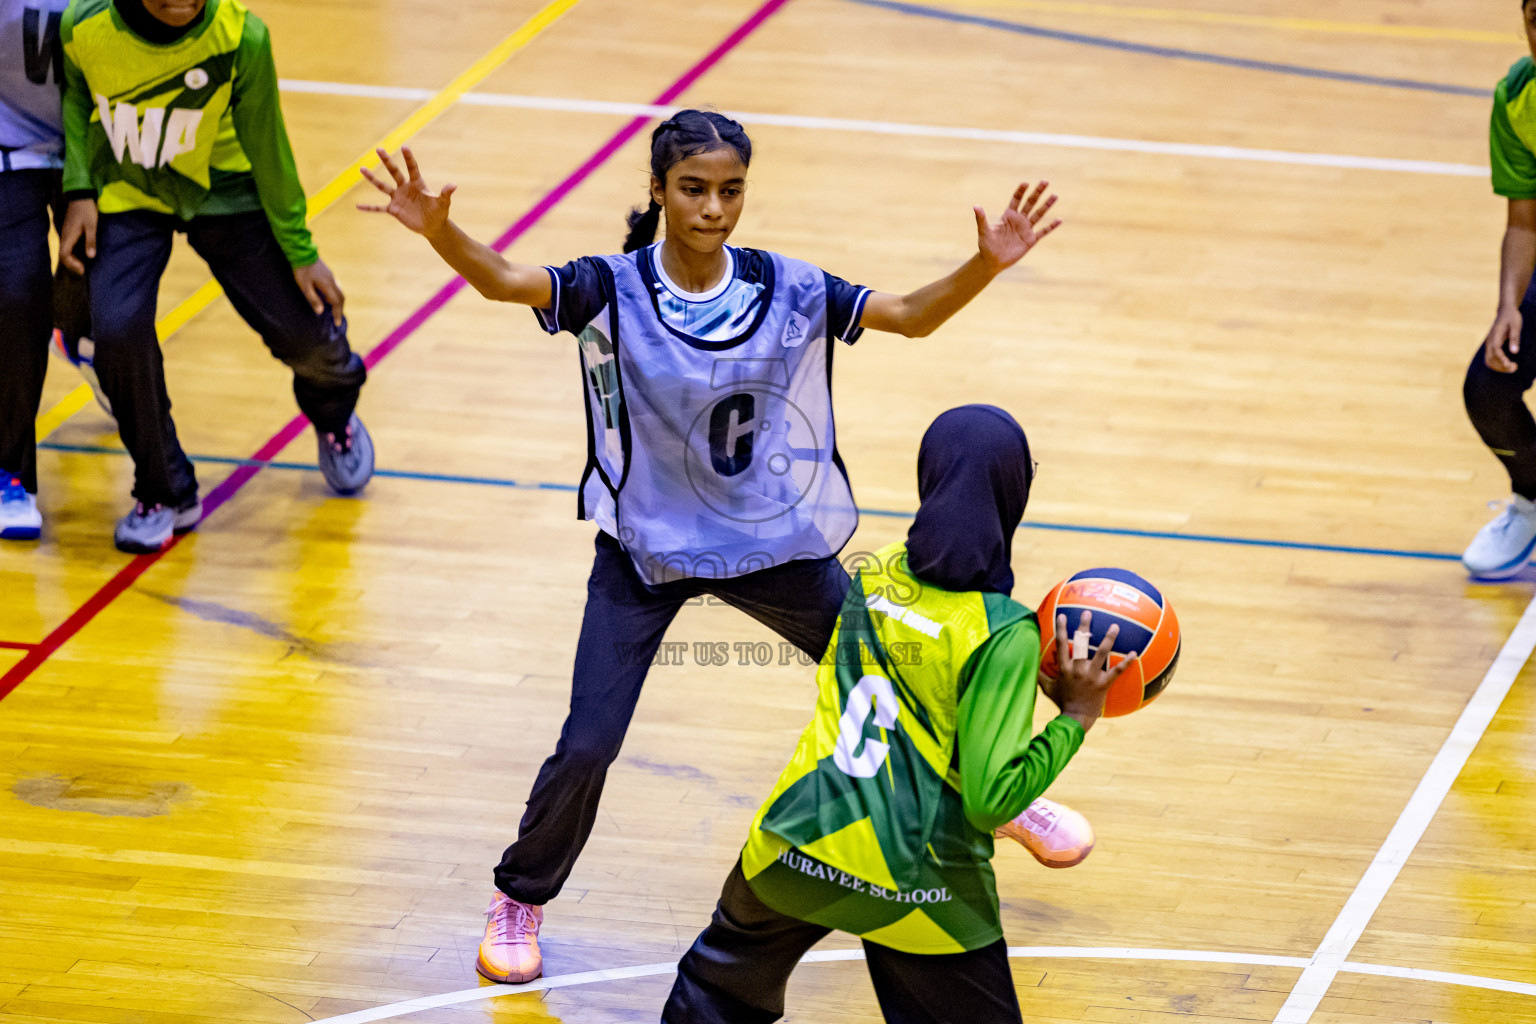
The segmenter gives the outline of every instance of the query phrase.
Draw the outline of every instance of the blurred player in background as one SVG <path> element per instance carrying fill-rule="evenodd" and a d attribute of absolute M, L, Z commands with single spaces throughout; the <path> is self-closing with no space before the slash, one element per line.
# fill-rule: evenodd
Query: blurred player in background
<path fill-rule="evenodd" d="M 1522 571 L 1536 548 L 1536 424 L 1523 398 L 1536 379 L 1536 290 L 1531 287 L 1536 264 L 1536 63 L 1529 54 L 1516 62 L 1496 88 L 1490 124 L 1490 147 L 1493 192 L 1507 199 L 1507 225 L 1502 242 L 1498 309 L 1492 326 L 1464 381 L 1464 402 L 1472 422 L 1484 442 L 1503 463 L 1511 479 L 1512 497 L 1501 513 L 1481 529 L 1463 555 L 1464 566 L 1475 576 L 1486 579 L 1508 578 Z M 1536 56 L 1536 0 L 1522 0 L 1521 9 L 1529 47 Z"/>
<path fill-rule="evenodd" d="M 1135 658 L 1107 668 L 1118 625 L 1091 659 L 1069 658 L 1065 615 L 1057 619 L 1055 656 L 1061 669 L 1050 693 L 1062 713 L 1032 736 L 1041 640 L 1034 612 L 1012 600 L 1011 543 L 1027 503 L 1034 470 L 1026 435 L 1010 415 L 995 407 L 971 405 L 939 415 L 922 440 L 918 462 L 920 506 L 905 543 L 888 545 L 853 581 L 830 646 L 839 657 L 824 659 L 817 673 L 818 705 L 790 763 L 760 810 L 710 923 L 684 957 L 662 1017 L 664 1024 L 766 1024 L 782 1016 L 788 976 L 803 955 L 833 929 L 862 937 L 870 974 L 885 1020 L 905 1024 L 1017 1024 L 1021 1018 L 1003 938 L 992 861 L 994 830 L 1018 817 L 1057 778 L 1101 713 L 1109 686 Z"/>
<path fill-rule="evenodd" d="M 37 485 L 35 424 L 44 381 L 50 329 L 56 321 L 55 306 L 67 314 L 83 304 L 83 290 L 74 281 L 61 280 L 59 290 L 52 287 L 48 238 L 50 209 L 57 227 L 61 220 L 60 178 L 64 162 L 64 140 L 61 117 L 62 61 L 60 27 L 67 0 L 0 0 L 0 539 L 27 540 L 40 536 L 42 520 L 36 501 Z M 69 317 L 82 334 L 81 311 Z"/>
<path fill-rule="evenodd" d="M 306 199 L 297 175 L 279 103 L 276 71 L 266 25 L 236 0 L 75 0 L 63 18 L 66 217 L 62 233 L 65 265 L 88 278 L 96 372 L 135 465 L 134 506 L 117 524 L 114 543 L 124 552 L 153 552 L 200 520 L 202 509 L 193 468 L 177 440 L 155 325 L 157 291 L 177 232 L 183 232 L 227 293 L 235 309 L 294 374 L 294 397 L 317 431 L 319 468 L 336 493 L 355 494 L 371 477 L 374 459 L 371 439 L 354 411 L 367 370 L 348 344 L 342 291 L 317 253 L 306 225 Z M 75 243 L 83 240 L 85 262 L 74 255 Z"/>

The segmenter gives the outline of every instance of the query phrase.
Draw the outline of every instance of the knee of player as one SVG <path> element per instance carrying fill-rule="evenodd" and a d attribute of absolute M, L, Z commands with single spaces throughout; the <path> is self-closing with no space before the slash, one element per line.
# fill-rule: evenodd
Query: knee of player
<path fill-rule="evenodd" d="M 1513 402 L 1521 401 L 1522 389 L 1514 374 L 1501 373 L 1492 369 L 1485 364 L 1483 356 L 1481 351 L 1468 368 L 1463 384 L 1463 399 L 1469 413 L 1491 408 L 1496 409 Z"/>
<path fill-rule="evenodd" d="M 325 346 L 315 345 L 290 356 L 284 357 L 283 361 L 298 378 L 311 384 L 324 387 L 360 385 L 366 376 L 366 370 L 360 358 L 349 352 L 335 353 Z"/>
<path fill-rule="evenodd" d="M 153 305 L 92 303 L 90 333 L 99 350 L 104 347 L 109 350 L 120 350 L 128 348 L 148 349 L 159 344 L 155 323 L 155 309 Z"/>
<path fill-rule="evenodd" d="M 568 735 L 561 740 L 560 753 L 569 766 L 589 770 L 604 770 L 618 757 L 624 735 L 610 736 L 605 732 L 588 732 L 572 736 Z"/>

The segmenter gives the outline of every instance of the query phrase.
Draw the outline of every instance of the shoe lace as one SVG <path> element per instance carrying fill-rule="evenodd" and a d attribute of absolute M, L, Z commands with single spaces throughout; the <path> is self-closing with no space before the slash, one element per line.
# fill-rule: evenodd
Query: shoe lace
<path fill-rule="evenodd" d="M 1513 501 L 1505 502 L 1499 516 L 1490 524 L 1493 531 L 1501 535 L 1506 533 L 1515 527 L 1522 514 Z"/>
<path fill-rule="evenodd" d="M 0 488 L 0 502 L 23 501 L 26 493 L 18 477 L 10 477 Z"/>
<path fill-rule="evenodd" d="M 1059 816 L 1054 809 L 1046 805 L 1032 804 L 1025 810 L 1024 816 L 1035 831 L 1042 834 L 1047 833 L 1056 827 L 1059 820 Z"/>
<path fill-rule="evenodd" d="M 331 446 L 335 453 L 339 455 L 345 455 L 351 450 L 353 442 L 353 435 L 352 428 L 349 424 L 345 429 L 342 439 L 338 439 L 338 434 L 329 431 L 326 435 L 327 441 Z"/>
<path fill-rule="evenodd" d="M 531 929 L 533 918 L 532 910 L 529 906 L 513 899 L 504 897 L 495 900 L 485 913 L 491 920 L 493 939 L 499 943 L 520 941 Z"/>
<path fill-rule="evenodd" d="M 141 501 L 136 503 L 133 515 L 139 518 L 146 518 L 165 506 L 159 503 L 147 506 Z"/>

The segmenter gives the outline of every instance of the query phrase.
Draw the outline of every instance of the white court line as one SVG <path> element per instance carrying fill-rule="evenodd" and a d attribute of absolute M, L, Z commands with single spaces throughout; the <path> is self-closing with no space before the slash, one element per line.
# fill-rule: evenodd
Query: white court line
<path fill-rule="evenodd" d="M 1487 177 L 1491 170 L 1486 166 L 1427 161 L 1302 152 L 1062 134 L 750 112 L 726 112 L 744 124 L 842 132 L 1070 148 L 1349 169 L 1450 176 Z M 679 107 L 566 98 L 471 92 L 459 98 L 460 104 L 624 116 L 668 117 Z M 279 87 L 290 92 L 418 101 L 434 94 L 428 90 L 282 79 Z"/>
<path fill-rule="evenodd" d="M 617 980 L 637 978 L 673 973 L 677 965 L 673 962 L 594 971 L 549 978 L 541 978 L 529 983 L 517 985 L 483 984 L 476 988 L 418 998 L 322 1019 L 311 1024 L 359 1024 L 392 1018 L 427 1009 L 512 995 Z"/>
<path fill-rule="evenodd" d="M 1112 947 L 1073 947 L 1041 946 L 1037 947 L 1008 947 L 1008 954 L 1011 958 L 1074 959 L 1098 959 L 1208 963 L 1230 965 L 1296 967 L 1306 967 L 1306 958 L 1260 954 L 1245 954 L 1210 951 Z M 856 950 L 859 959 L 863 959 L 862 950 Z"/>
<path fill-rule="evenodd" d="M 409 1000 L 318 1020 L 311 1024 L 366 1024 L 443 1006 L 568 987 L 669 974 L 676 970 L 676 961 L 578 973 L 551 978 L 541 978 L 523 985 L 482 984 L 475 988 Z M 1142 949 L 1119 947 L 1041 947 L 1008 947 L 1008 956 L 1023 959 L 1099 959 L 1207 963 L 1227 965 L 1307 968 L 1307 958 L 1190 950 Z M 1536 985 L 1467 975 L 1390 966 L 1349 963 L 1339 969 L 1354 973 L 1435 982 L 1536 996 Z M 863 949 L 813 951 L 802 958 L 801 964 L 864 960 Z"/>
<path fill-rule="evenodd" d="M 280 91 L 287 92 L 356 97 L 362 98 L 402 100 L 419 102 L 433 99 L 437 94 L 435 90 L 403 87 L 382 86 L 348 83 L 285 79 L 279 79 Z"/>
<path fill-rule="evenodd" d="M 1274 1024 L 1307 1024 L 1415 848 L 1536 646 L 1536 599 L 1532 600 L 1478 687 L 1373 860 L 1274 1019 Z"/>
<path fill-rule="evenodd" d="M 1379 976 L 1383 976 L 1476 987 L 1525 995 L 1536 996 L 1536 984 L 1506 981 L 1446 972 L 1432 971 L 1413 968 L 1400 968 L 1354 963 L 1346 963 L 1339 968 L 1342 972 Z"/>

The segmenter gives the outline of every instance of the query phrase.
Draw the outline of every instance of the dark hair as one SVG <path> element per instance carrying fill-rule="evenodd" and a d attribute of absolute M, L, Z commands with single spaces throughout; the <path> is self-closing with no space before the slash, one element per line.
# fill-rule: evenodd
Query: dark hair
<path fill-rule="evenodd" d="M 751 142 L 741 124 L 719 113 L 688 109 L 679 111 L 656 127 L 652 134 L 650 168 L 655 179 L 664 183 L 671 168 L 684 159 L 725 148 L 733 149 L 745 167 L 750 165 L 752 149 Z M 654 241 L 660 220 L 661 207 L 652 196 L 645 208 L 635 207 L 627 217 L 628 233 L 621 251 L 628 253 L 649 245 Z"/>

